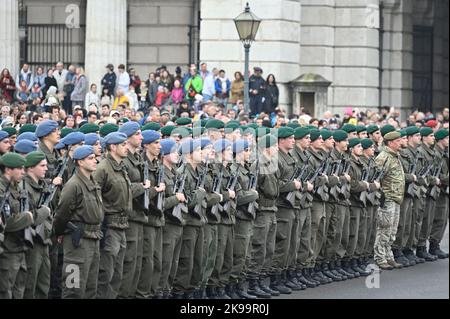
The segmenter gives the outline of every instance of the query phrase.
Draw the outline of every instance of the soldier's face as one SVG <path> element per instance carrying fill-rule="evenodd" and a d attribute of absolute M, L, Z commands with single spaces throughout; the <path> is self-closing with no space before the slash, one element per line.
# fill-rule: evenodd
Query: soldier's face
<path fill-rule="evenodd" d="M 355 138 L 359 137 L 358 136 L 357 132 L 351 132 L 349 133 L 348 134 L 348 138 L 350 139 Z"/>
<path fill-rule="evenodd" d="M 373 146 L 369 147 L 370 148 L 364 150 L 364 152 L 365 156 L 369 157 L 369 158 L 374 156 L 375 148 L 376 147 Z"/>
<path fill-rule="evenodd" d="M 92 173 L 96 171 L 97 163 L 97 162 L 95 154 L 92 154 L 84 159 L 79 161 L 79 166 L 89 172 Z"/>
<path fill-rule="evenodd" d="M 49 134 L 47 138 L 50 142 L 51 143 L 55 145 L 59 143 L 60 141 L 60 131 L 59 129 L 55 129 L 52 133 Z"/>
<path fill-rule="evenodd" d="M 25 175 L 25 171 L 24 167 L 20 167 L 22 168 L 17 168 L 11 169 L 11 180 L 17 183 L 21 182 L 23 179 Z"/>
<path fill-rule="evenodd" d="M 244 160 L 245 162 L 249 162 L 251 157 L 251 153 L 252 153 L 250 148 L 247 148 L 249 149 L 244 150 L 243 154 Z"/>
<path fill-rule="evenodd" d="M 406 136 L 405 136 L 401 138 L 401 144 L 402 148 L 406 148 L 407 146 L 407 144 L 408 140 Z"/>
<path fill-rule="evenodd" d="M 382 140 L 382 136 L 380 131 L 377 131 L 372 134 L 372 139 L 375 141 L 373 142 L 380 143 Z"/>
<path fill-rule="evenodd" d="M 365 131 L 361 132 L 358 134 L 358 136 L 361 140 L 362 139 L 367 138 L 368 136 L 367 132 Z"/>
<path fill-rule="evenodd" d="M 302 149 L 305 149 L 309 147 L 311 143 L 310 135 L 305 136 L 304 138 L 300 139 L 300 145 Z"/>
<path fill-rule="evenodd" d="M 30 172 L 39 179 L 44 179 L 47 171 L 48 169 L 47 162 L 46 160 L 42 160 L 37 166 L 29 168 L 28 171 Z"/>
<path fill-rule="evenodd" d="M 332 149 L 334 146 L 335 142 L 333 138 L 334 137 L 332 137 L 328 138 L 328 139 L 324 141 L 324 147 L 328 150 Z"/>
<path fill-rule="evenodd" d="M 363 149 L 361 145 L 362 144 L 359 144 L 355 146 L 352 149 L 352 153 L 357 156 L 361 156 L 363 153 Z"/>
<path fill-rule="evenodd" d="M 418 134 L 415 134 L 411 136 L 410 136 L 408 141 L 411 146 L 416 147 L 420 145 L 421 143 L 421 137 L 420 133 L 416 133 Z"/>
<path fill-rule="evenodd" d="M 448 136 L 443 139 L 438 142 L 445 148 L 448 148 L 449 146 L 449 138 Z"/>
<path fill-rule="evenodd" d="M 434 133 L 431 134 L 427 136 L 425 136 L 422 138 L 423 142 L 424 143 L 429 146 L 434 145 L 435 141 Z"/>
<path fill-rule="evenodd" d="M 6 138 L 1 141 L 0 142 L 0 154 L 4 154 L 10 151 L 11 147 L 11 144 L 9 138 Z"/>
<path fill-rule="evenodd" d="M 154 157 L 155 157 L 159 156 L 161 148 L 160 141 L 159 139 L 154 142 L 147 145 L 147 148 L 150 154 Z"/>
<path fill-rule="evenodd" d="M 198 147 L 193 151 L 192 156 L 194 163 L 198 163 L 197 164 L 202 162 L 202 152 L 200 147 Z"/>
<path fill-rule="evenodd" d="M 94 153 L 97 156 L 101 156 L 101 145 L 99 141 L 97 141 L 96 144 L 93 145 Z"/>
<path fill-rule="evenodd" d="M 321 149 L 323 146 L 324 141 L 323 140 L 321 136 L 319 138 L 312 142 L 311 141 L 311 146 L 316 149 Z"/>
<path fill-rule="evenodd" d="M 338 151 L 343 152 L 347 151 L 348 147 L 348 139 L 345 139 L 345 140 L 338 142 L 336 142 L 336 149 L 338 149 Z"/>
<path fill-rule="evenodd" d="M 138 130 L 135 134 L 128 138 L 128 142 L 133 148 L 137 148 L 138 147 L 141 145 L 143 139 L 142 135 L 141 130 Z"/>
<path fill-rule="evenodd" d="M 127 141 L 124 142 L 120 144 L 115 145 L 114 144 L 112 149 L 119 157 L 123 158 L 127 157 L 128 154 Z"/>
<path fill-rule="evenodd" d="M 169 157 L 169 161 L 172 165 L 177 164 L 179 160 L 179 156 L 181 156 L 177 153 L 179 152 L 173 152 L 168 155 Z"/>
<path fill-rule="evenodd" d="M 228 146 L 223 152 L 223 157 L 224 161 L 231 162 L 233 159 L 233 154 L 231 146 Z"/>

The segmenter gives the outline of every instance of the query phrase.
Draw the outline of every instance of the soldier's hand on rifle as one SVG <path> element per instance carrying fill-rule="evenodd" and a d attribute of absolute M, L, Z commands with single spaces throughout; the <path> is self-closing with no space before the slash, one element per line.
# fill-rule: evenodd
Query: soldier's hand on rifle
<path fill-rule="evenodd" d="M 156 187 L 155 185 L 155 188 L 156 192 L 161 193 L 159 192 L 164 192 L 165 190 L 165 185 L 164 183 L 160 183 L 160 186 Z"/>
<path fill-rule="evenodd" d="M 347 182 L 351 182 L 351 178 L 350 175 L 346 174 L 344 174 L 344 176 L 347 180 Z"/>
<path fill-rule="evenodd" d="M 178 201 L 182 203 L 186 201 L 186 199 L 183 193 L 176 193 L 176 197 L 178 200 Z"/>
<path fill-rule="evenodd" d="M 437 176 L 436 178 L 436 184 L 438 187 L 441 183 L 439 178 Z"/>
<path fill-rule="evenodd" d="M 143 182 L 143 188 L 145 189 L 149 189 L 151 186 L 151 182 L 148 180 L 146 180 L 144 184 Z"/>
<path fill-rule="evenodd" d="M 307 191 L 309 192 L 313 191 L 314 187 L 314 185 L 308 181 L 307 182 Z"/>
<path fill-rule="evenodd" d="M 377 190 L 380 189 L 381 186 L 379 182 L 375 181 L 374 182 L 374 183 L 376 187 Z"/>
<path fill-rule="evenodd" d="M 24 212 L 29 215 L 30 215 L 32 222 L 33 224 L 34 222 L 34 220 L 33 213 L 29 211 Z"/>
<path fill-rule="evenodd" d="M 236 195 L 234 191 L 230 190 L 228 190 L 229 197 L 230 199 L 234 199 Z"/>
<path fill-rule="evenodd" d="M 62 185 L 63 181 L 61 177 L 55 177 L 52 182 L 55 186 L 57 186 Z"/>
<path fill-rule="evenodd" d="M 295 188 L 298 190 L 302 189 L 301 188 L 301 182 L 297 180 L 294 180 Z"/>
<path fill-rule="evenodd" d="M 412 175 L 414 182 L 417 182 L 417 178 L 416 175 Z"/>
<path fill-rule="evenodd" d="M 370 185 L 367 181 L 363 181 L 363 182 L 366 186 L 367 191 L 368 190 L 370 186 Z"/>

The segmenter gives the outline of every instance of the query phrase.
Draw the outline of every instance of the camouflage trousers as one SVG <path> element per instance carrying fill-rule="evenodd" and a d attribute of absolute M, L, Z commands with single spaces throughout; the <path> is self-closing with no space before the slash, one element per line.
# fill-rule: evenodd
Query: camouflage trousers
<path fill-rule="evenodd" d="M 383 207 L 380 207 L 378 211 L 377 225 L 377 229 L 374 250 L 374 258 L 375 262 L 379 264 L 394 260 L 394 257 L 391 248 L 392 244 L 394 243 L 398 225 L 400 212 L 400 205 L 393 201 L 386 200 Z"/>
<path fill-rule="evenodd" d="M 396 239 L 392 247 L 394 249 L 401 249 L 405 247 L 407 243 L 411 231 L 413 219 L 412 221 L 413 197 L 405 197 L 400 207 L 400 211 L 399 224 L 397 230 Z"/>

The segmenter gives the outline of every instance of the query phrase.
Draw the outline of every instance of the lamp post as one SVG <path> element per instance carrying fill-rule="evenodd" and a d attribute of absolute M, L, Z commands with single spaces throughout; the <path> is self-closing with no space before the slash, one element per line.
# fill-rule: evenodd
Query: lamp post
<path fill-rule="evenodd" d="M 261 20 L 253 14 L 250 10 L 249 4 L 247 2 L 245 9 L 245 11 L 235 18 L 234 21 L 239 37 L 242 42 L 244 46 L 245 52 L 245 58 L 244 81 L 244 108 L 246 113 L 249 114 L 249 77 L 248 73 L 249 65 L 249 53 L 251 44 L 255 39 Z"/>

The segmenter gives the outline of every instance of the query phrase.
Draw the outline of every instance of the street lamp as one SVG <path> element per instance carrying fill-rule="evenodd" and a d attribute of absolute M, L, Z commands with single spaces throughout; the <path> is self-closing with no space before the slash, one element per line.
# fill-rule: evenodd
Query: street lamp
<path fill-rule="evenodd" d="M 250 10 L 249 4 L 247 2 L 245 9 L 245 11 L 235 18 L 234 21 L 239 37 L 242 42 L 244 46 L 245 52 L 245 58 L 244 81 L 244 107 L 247 114 L 249 113 L 249 78 L 248 74 L 249 64 L 249 52 L 251 44 L 255 39 L 261 20 L 253 14 Z"/>

